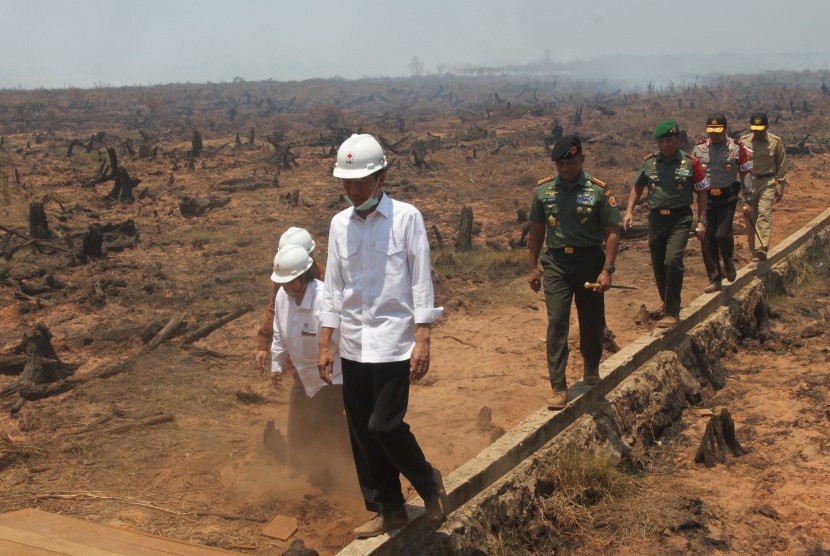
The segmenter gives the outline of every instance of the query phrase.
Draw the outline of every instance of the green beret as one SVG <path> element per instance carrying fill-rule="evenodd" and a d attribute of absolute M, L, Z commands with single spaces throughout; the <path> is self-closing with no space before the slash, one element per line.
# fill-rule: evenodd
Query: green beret
<path fill-rule="evenodd" d="M 680 131 L 679 125 L 676 121 L 672 120 L 665 120 L 658 125 L 655 129 L 653 133 L 653 138 L 657 139 L 670 136 L 679 135 Z"/>

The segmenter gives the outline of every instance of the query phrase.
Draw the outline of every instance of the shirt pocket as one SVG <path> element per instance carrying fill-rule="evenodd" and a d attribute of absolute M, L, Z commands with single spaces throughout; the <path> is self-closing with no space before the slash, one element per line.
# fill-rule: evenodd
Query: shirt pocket
<path fill-rule="evenodd" d="M 308 360 L 315 360 L 317 355 L 318 347 L 318 339 L 316 331 L 304 330 L 301 333 L 301 340 L 302 358 Z"/>
<path fill-rule="evenodd" d="M 404 272 L 406 265 L 406 255 L 403 242 L 393 237 L 383 241 L 379 241 L 375 243 L 375 255 L 378 259 L 378 268 L 383 267 L 385 275 L 398 275 Z"/>
<path fill-rule="evenodd" d="M 353 279 L 353 275 L 358 269 L 354 268 L 357 266 L 356 258 L 357 260 L 358 247 L 357 243 L 341 242 L 343 243 L 337 243 L 336 247 L 337 255 L 341 262 L 344 276 L 347 281 L 351 281 Z"/>

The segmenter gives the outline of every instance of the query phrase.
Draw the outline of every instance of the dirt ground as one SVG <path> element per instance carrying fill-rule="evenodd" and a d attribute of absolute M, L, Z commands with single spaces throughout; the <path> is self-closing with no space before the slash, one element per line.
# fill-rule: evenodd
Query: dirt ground
<path fill-rule="evenodd" d="M 674 431 L 653 451 L 654 461 L 637 481 L 631 495 L 606 505 L 593 513 L 593 523 L 585 524 L 584 543 L 573 550 L 579 554 L 774 554 L 825 555 L 830 549 L 830 468 L 827 457 L 830 440 L 830 405 L 828 397 L 830 355 L 826 325 L 830 316 L 830 278 L 827 254 L 817 259 L 813 278 L 771 298 L 769 329 L 758 338 L 745 340 L 722 361 L 728 372 L 726 386 L 709 394 L 699 407 L 686 411 Z M 695 455 L 709 419 L 723 409 L 728 409 L 735 421 L 736 437 L 747 453 L 711 467 L 695 463 Z"/>
<path fill-rule="evenodd" d="M 0 355 L 9 354 L 36 322 L 47 324 L 60 359 L 80 365 L 75 375 L 82 378 L 129 360 L 123 371 L 109 378 L 90 380 L 64 394 L 25 403 L 17 413 L 9 413 L 14 397 L 1 398 L 0 431 L 7 435 L 5 454 L 0 443 L 0 512 L 32 507 L 251 554 L 281 554 L 289 544 L 260 536 L 263 523 L 278 513 L 298 518 L 298 537 L 323 554 L 333 554 L 352 539 L 351 530 L 370 517 L 359 498 L 350 461 L 334 462 L 344 470 L 331 484 L 319 485 L 279 465 L 263 448 L 262 434 L 269 419 L 285 430 L 288 390 L 273 391 L 267 377 L 252 368 L 256 333 L 267 297 L 270 262 L 279 233 L 292 224 L 309 228 L 323 251 L 329 218 L 344 205 L 330 171 L 331 157 L 323 147 L 299 146 L 301 165 L 278 172 L 271 144 L 228 149 L 234 134 L 221 126 L 206 136 L 207 153 L 186 169 L 189 129 L 184 123 L 174 132 L 156 127 L 157 142 L 166 154 L 156 159 L 122 158 L 149 193 L 129 205 L 102 200 L 112 184 L 80 188 L 100 164 L 97 151 L 65 157 L 66 140 L 96 128 L 81 121 L 65 124 L 75 132 L 51 131 L 40 144 L 18 129 L 6 130 L 2 225 L 25 231 L 28 202 L 46 196 L 47 216 L 59 240 L 85 231 L 91 223 L 136 222 L 141 235 L 134 247 L 108 253 L 102 260 L 79 264 L 62 251 L 19 249 L 0 269 Z M 408 131 L 420 137 L 457 137 L 451 145 L 431 152 L 432 167 L 414 168 L 404 155 L 392 157 L 390 194 L 415 203 L 451 244 L 461 206 L 475 207 L 477 249 L 501 254 L 509 267 L 498 279 L 436 269 L 437 298 L 448 310 L 433 334 L 433 366 L 425 379 L 413 386 L 408 419 L 428 458 L 447 475 L 539 407 L 550 392 L 544 362 L 545 309 L 542 294 L 534 294 L 525 282 L 526 250 L 507 247 L 521 236 L 516 208 L 528 206 L 536 181 L 552 172 L 540 139 L 553 119 L 550 114 L 508 112 L 496 121 L 474 124 L 490 127 L 490 135 L 475 140 L 470 123 L 438 110 L 407 116 Z M 801 475 L 813 470 L 802 496 L 787 497 L 774 480 L 787 474 L 773 458 L 772 441 L 807 417 L 777 403 L 774 389 L 768 397 L 735 401 L 737 418 L 769 447 L 729 467 L 730 477 L 711 481 L 713 471 L 679 464 L 676 473 L 705 485 L 733 546 L 787 551 L 798 540 L 783 533 L 787 523 L 808 523 L 824 516 L 819 492 L 808 486 L 828 483 L 819 448 L 804 446 L 790 465 Z M 609 127 L 620 131 L 611 144 L 586 145 L 588 170 L 613 184 L 623 199 L 642 155 L 653 146 L 642 134 L 657 99 L 625 99 L 611 124 L 587 114 L 584 133 Z M 613 290 L 606 295 L 607 321 L 620 346 L 649 331 L 654 322 L 634 322 L 641 304 L 654 311 L 659 304 L 643 235 L 634 234 L 623 242 L 614 280 L 638 290 Z M 829 205 L 830 192 L 822 181 L 830 166 L 830 155 L 792 157 L 791 186 L 774 216 L 774 245 Z M 187 332 L 247 303 L 256 308 L 185 349 L 177 337 L 147 352 L 138 336 L 154 321 L 184 311 Z M 802 402 L 801 383 L 819 392 L 788 353 L 764 352 L 761 356 Z M 730 487 L 761 474 L 769 491 L 751 504 L 772 507 L 786 521 L 747 513 Z M 117 91 L 91 92 L 82 100 L 73 91 L 67 105 L 128 114 Z M 684 301 L 692 300 L 707 283 L 695 240 L 689 242 Z M 230 203 L 199 217 L 184 218 L 177 209 L 182 197 L 232 196 Z M 232 178 L 273 184 L 276 176 L 280 186 L 229 193 L 217 186 Z M 775 524 L 768 539 L 735 536 L 744 523 Z M 42 284 L 47 273 L 65 282 L 65 288 L 43 294 L 27 294 L 25 287 Z M 572 324 L 569 381 L 579 380 L 581 367 Z M 478 432 L 475 422 L 482 407 L 490 407 L 496 431 Z M 159 414 L 172 414 L 173 422 L 117 430 Z M 171 118 L 177 107 L 144 96 L 142 103 Z M 737 222 L 739 267 L 749 263 L 743 226 Z M 745 371 L 719 395 L 725 396 L 757 376 Z M 784 123 L 800 134 L 807 117 L 794 115 Z M 301 201 L 293 206 L 284 196 L 297 189 Z M 761 367 L 748 360 L 729 363 L 737 368 Z M 15 376 L 0 376 L 0 388 L 14 382 Z M 295 133 L 315 136 L 297 124 Z M 21 99 L 4 97 L 11 107 Z"/>

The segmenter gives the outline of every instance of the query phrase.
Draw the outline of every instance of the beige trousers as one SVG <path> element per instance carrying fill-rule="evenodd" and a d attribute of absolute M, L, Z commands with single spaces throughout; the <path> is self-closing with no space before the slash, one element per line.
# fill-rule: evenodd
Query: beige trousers
<path fill-rule="evenodd" d="M 745 217 L 748 237 L 748 243 L 750 254 L 755 254 L 757 245 L 757 250 L 765 252 L 768 250 L 772 231 L 772 210 L 774 202 L 776 190 L 775 179 L 769 179 L 765 185 L 760 185 L 759 190 L 753 198 L 751 205 L 753 210 L 752 217 Z"/>

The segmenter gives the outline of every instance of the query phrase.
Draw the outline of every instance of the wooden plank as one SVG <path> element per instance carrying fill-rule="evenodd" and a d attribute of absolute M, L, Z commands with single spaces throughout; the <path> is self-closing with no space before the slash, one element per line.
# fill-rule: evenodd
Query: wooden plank
<path fill-rule="evenodd" d="M 30 546 L 50 551 L 55 554 L 70 556 L 119 556 L 119 553 L 90 547 L 53 537 L 0 525 L 0 539 L 3 539 L 26 546 Z"/>
<path fill-rule="evenodd" d="M 0 538 L 0 554 L 6 555 L 6 554 L 18 556 L 55 556 L 60 553 L 42 548 L 25 545 L 6 539 Z"/>
<path fill-rule="evenodd" d="M 284 541 L 288 540 L 298 529 L 298 523 L 296 518 L 279 514 L 275 517 L 262 529 L 261 534 L 273 538 Z"/>
<path fill-rule="evenodd" d="M 174 556 L 204 556 L 230 553 L 225 551 L 172 539 L 166 539 L 138 531 L 133 531 L 62 515 L 54 514 L 33 509 L 24 509 L 0 515 L 0 526 L 9 529 L 55 539 L 81 546 L 86 550 L 77 554 L 92 554 L 91 550 L 96 549 L 110 551 L 106 554 L 118 554 L 123 556 L 146 555 L 150 550 L 154 554 L 164 554 Z M 73 552 L 57 552 L 57 554 L 76 554 Z M 0 533 L 0 539 L 5 537 Z"/>

